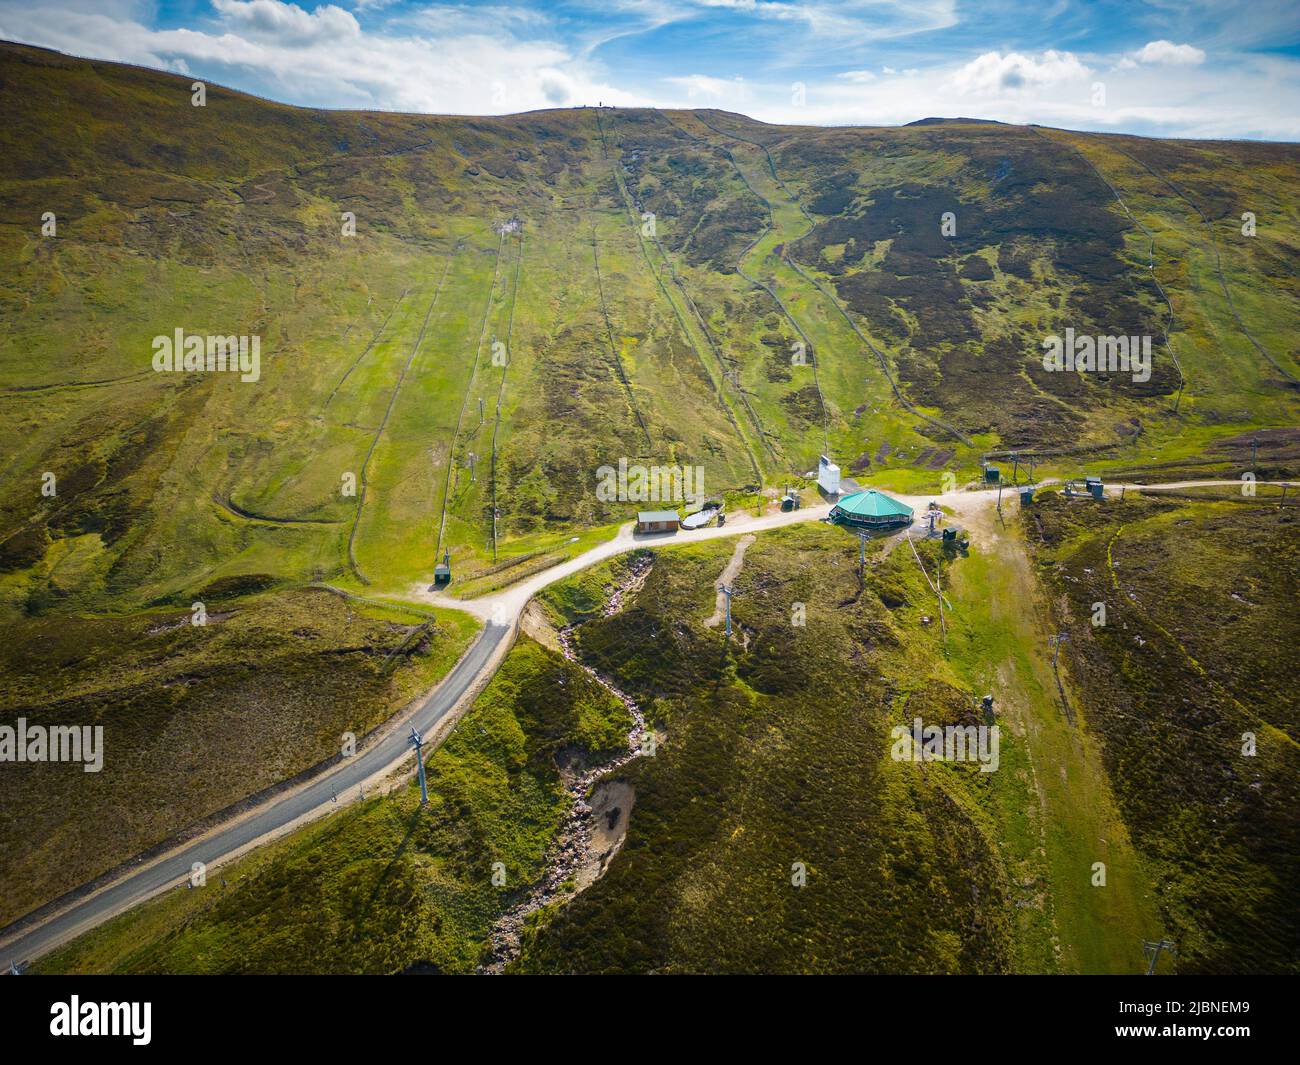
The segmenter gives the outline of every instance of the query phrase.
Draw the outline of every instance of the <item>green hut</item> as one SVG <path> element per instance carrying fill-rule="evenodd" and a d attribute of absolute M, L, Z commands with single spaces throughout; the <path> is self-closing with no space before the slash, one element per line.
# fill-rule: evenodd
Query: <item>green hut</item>
<path fill-rule="evenodd" d="M 434 587 L 440 587 L 449 584 L 451 580 L 451 571 L 449 555 L 449 551 L 446 551 L 443 561 L 435 566 L 434 577 Z"/>
<path fill-rule="evenodd" d="M 914 509 L 876 490 L 868 490 L 844 496 L 830 511 L 830 520 L 834 523 L 866 528 L 882 528 L 911 524 Z"/>

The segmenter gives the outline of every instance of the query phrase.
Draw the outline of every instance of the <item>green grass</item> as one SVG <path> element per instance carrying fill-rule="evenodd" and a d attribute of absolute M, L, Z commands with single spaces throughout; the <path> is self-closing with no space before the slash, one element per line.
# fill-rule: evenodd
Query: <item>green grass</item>
<path fill-rule="evenodd" d="M 1001 726 L 1021 741 L 1010 746 L 994 785 L 1017 785 L 995 788 L 999 817 L 1010 853 L 1018 855 L 1015 878 L 1029 904 L 1017 911 L 1024 933 L 1021 946 L 1028 971 L 1131 973 L 1140 971 L 1142 938 L 1159 938 L 1149 875 L 1133 851 L 1103 764 L 1102 743 L 1076 693 L 1067 690 L 1074 721 L 1064 709 L 1050 665 L 1051 610 L 1038 585 L 1018 528 L 998 523 L 990 544 L 955 567 L 951 587 L 958 608 L 950 620 L 948 655 L 954 674 L 973 690 L 993 694 Z M 1105 887 L 1092 886 L 1093 863 L 1105 862 L 1108 877 Z"/>
<path fill-rule="evenodd" d="M 1177 941 L 1179 972 L 1294 972 L 1297 932 L 1291 895 L 1297 852 L 1293 811 L 1300 779 L 1293 680 L 1296 637 L 1294 598 L 1299 541 L 1294 513 L 1268 505 L 1134 497 L 1097 507 L 1050 495 L 1023 516 L 1062 627 L 1069 632 L 1068 669 L 1092 730 L 1100 738 L 1117 805 L 1150 872 L 1164 934 Z M 1104 626 L 1090 624 L 1098 601 L 1108 607 Z M 1246 754 L 1245 734 L 1256 736 L 1257 753 Z"/>
<path fill-rule="evenodd" d="M 468 599 L 495 592 L 534 574 L 573 558 L 611 539 L 618 531 L 618 525 L 590 529 L 575 535 L 541 534 L 516 538 L 501 544 L 503 558 L 496 564 L 481 563 L 479 568 L 453 574 L 453 583 L 448 590 L 453 597 Z"/>
<path fill-rule="evenodd" d="M 898 764 L 889 759 L 890 728 L 917 710 L 931 720 L 968 712 L 972 696 L 942 681 L 936 634 L 921 624 L 923 581 L 908 551 L 871 563 L 866 588 L 856 590 L 856 543 L 836 529 L 812 526 L 762 534 L 746 553 L 733 606 L 737 633 L 730 648 L 702 622 L 714 609 L 713 583 L 735 544 L 703 544 L 658 551 L 645 588 L 623 612 L 608 619 L 597 617 L 601 571 L 547 589 L 542 601 L 562 619 L 585 621 L 578 630 L 583 656 L 646 706 L 661 738 L 656 755 L 623 771 L 637 793 L 627 841 L 607 875 L 565 908 L 537 922 L 518 967 L 522 971 L 917 971 L 1007 972 L 1018 965 L 1012 891 L 990 798 L 997 785 L 967 766 Z M 807 626 L 790 625 L 795 602 L 805 603 Z M 796 861 L 808 869 L 805 888 L 790 883 Z"/>

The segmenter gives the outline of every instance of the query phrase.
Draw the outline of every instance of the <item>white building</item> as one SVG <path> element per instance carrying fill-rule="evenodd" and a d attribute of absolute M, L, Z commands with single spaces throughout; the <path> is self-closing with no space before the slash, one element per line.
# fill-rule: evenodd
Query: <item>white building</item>
<path fill-rule="evenodd" d="M 817 477 L 817 483 L 820 489 L 828 496 L 837 497 L 840 493 L 840 467 L 831 461 L 828 455 L 820 455 Z"/>

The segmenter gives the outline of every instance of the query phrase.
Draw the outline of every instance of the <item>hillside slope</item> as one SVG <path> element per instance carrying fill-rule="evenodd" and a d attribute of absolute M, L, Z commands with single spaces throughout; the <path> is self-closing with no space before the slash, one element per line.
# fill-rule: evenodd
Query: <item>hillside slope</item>
<path fill-rule="evenodd" d="M 1297 469 L 1286 431 L 1300 422 L 1300 220 L 1294 205 L 1300 150 L 1292 145 L 1160 141 L 956 120 L 895 128 L 776 127 L 724 112 L 581 108 L 488 118 L 308 111 L 207 85 L 205 106 L 193 106 L 191 79 L 3 43 L 0 50 L 0 464 L 0 610 L 7 684 L 0 719 L 103 723 L 131 758 L 111 759 L 80 814 L 66 798 L 67 778 L 6 774 L 0 828 L 10 919 L 271 784 L 335 755 L 342 730 L 365 733 L 435 681 L 468 643 L 474 624 L 445 613 L 411 613 L 409 598 L 449 552 L 458 589 L 486 590 L 576 552 L 639 508 L 596 491 L 603 465 L 700 468 L 705 492 L 742 504 L 804 476 L 827 451 L 858 481 L 920 492 L 976 480 L 985 453 L 1034 453 L 1039 473 L 1071 473 L 1080 452 L 1098 469 L 1241 472 L 1259 433 L 1280 477 Z M 1042 341 L 1063 332 L 1152 337 L 1151 377 L 1045 372 Z M 256 340 L 259 362 L 245 373 L 155 372 L 156 341 L 177 333 Z M 1015 968 L 1007 950 L 977 956 L 953 945 L 946 968 Z M 951 853 L 993 855 L 973 827 Z M 201 604 L 215 623 L 201 632 L 185 622 Z M 539 942 L 536 964 L 570 965 Z M 57 856 L 63 840 L 79 840 L 76 862 Z M 161 801 L 185 785 L 185 803 Z"/>
<path fill-rule="evenodd" d="M 707 491 L 738 490 L 803 474 L 825 447 L 855 472 L 937 484 L 940 470 L 970 471 L 984 448 L 1066 449 L 1133 440 L 1173 454 L 1197 451 L 1218 426 L 1290 425 L 1295 413 L 1298 221 L 1288 199 L 1300 162 L 1293 146 L 1156 142 L 976 123 L 842 130 L 773 127 L 724 113 L 584 109 L 476 119 L 296 110 L 209 86 L 206 107 L 193 107 L 185 78 L 6 45 L 0 48 L 4 217 L 0 397 L 5 413 L 0 552 L 6 608 L 134 606 L 187 596 L 199 582 L 239 572 L 335 577 L 397 589 L 426 577 L 442 547 L 472 561 L 531 548 L 537 537 L 627 515 L 595 496 L 596 469 L 616 459 L 703 467 Z M 1040 340 L 1069 326 L 1081 333 L 1155 336 L 1151 380 L 1044 373 Z M 152 339 L 176 331 L 261 337 L 260 380 L 151 372 Z M 1259 217 L 1260 237 L 1242 237 L 1236 217 L 1247 208 Z M 45 471 L 57 475 L 57 499 L 39 494 Z M 56 216 L 57 236 L 40 235 L 44 211 Z M 356 237 L 342 236 L 343 211 L 355 214 Z"/>

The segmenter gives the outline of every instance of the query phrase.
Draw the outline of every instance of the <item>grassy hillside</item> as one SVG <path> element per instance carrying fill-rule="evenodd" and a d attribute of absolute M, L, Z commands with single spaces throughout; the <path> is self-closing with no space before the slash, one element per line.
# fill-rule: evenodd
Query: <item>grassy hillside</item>
<path fill-rule="evenodd" d="M 0 666 L 5 678 L 0 714 L 5 723 L 103 727 L 103 769 L 87 774 L 79 764 L 6 764 L 0 776 L 0 879 L 4 884 L 0 926 L 250 796 L 340 755 L 346 732 L 362 739 L 396 710 L 426 691 L 454 663 L 477 630 L 471 619 L 452 611 L 422 613 L 342 599 L 330 593 L 310 590 L 275 596 L 210 597 L 206 625 L 194 626 L 191 612 L 157 611 L 121 617 L 45 617 L 0 625 Z"/>
<path fill-rule="evenodd" d="M 665 552 L 635 602 L 614 617 L 591 619 L 578 630 L 583 656 L 647 708 L 662 737 L 659 753 L 627 771 L 636 799 L 627 842 L 608 875 L 536 933 L 520 964 L 521 971 L 1006 971 L 1012 968 L 1012 892 L 990 810 L 994 783 L 971 766 L 898 764 L 889 758 L 889 728 L 919 713 L 928 720 L 969 720 L 974 699 L 933 671 L 934 635 L 922 635 L 923 581 L 908 550 L 873 560 L 864 586 L 856 582 L 856 544 L 837 530 L 811 528 L 764 536 L 746 550 L 734 600 L 737 634 L 731 645 L 701 624 L 713 611 L 713 582 L 735 545 Z M 791 625 L 795 602 L 805 604 L 807 625 Z M 791 884 L 795 862 L 807 869 L 806 887 Z"/>
<path fill-rule="evenodd" d="M 399 592 L 424 579 L 444 546 L 469 569 L 530 551 L 538 535 L 611 523 L 632 510 L 595 497 L 595 469 L 618 458 L 703 466 L 710 491 L 777 483 L 810 469 L 826 446 L 858 477 L 934 487 L 945 470 L 967 477 L 984 449 L 1099 447 L 1140 438 L 1145 459 L 1199 453 L 1214 436 L 1295 422 L 1296 224 L 1287 196 L 1298 159 L 1291 146 L 1166 143 L 982 124 L 843 130 L 771 127 L 726 113 L 580 109 L 489 119 L 301 111 L 210 86 L 206 107 L 192 107 L 187 79 L 8 45 L 0 47 L 5 112 L 0 188 L 13 208 L 1 223 L 0 404 L 6 412 L 0 543 L 5 610 L 135 608 L 224 575 L 263 571 L 289 581 L 323 577 Z M 1040 338 L 1070 325 L 1080 332 L 1155 334 L 1157 355 L 1149 383 L 1042 372 Z M 150 372 L 151 339 L 175 330 L 261 337 L 260 381 Z M 1245 238 L 1231 224 L 1243 204 L 1259 215 L 1260 236 Z M 42 212 L 54 212 L 58 235 L 41 236 Z M 356 236 L 342 236 L 342 212 L 355 213 Z M 956 236 L 940 234 L 943 212 L 955 214 Z M 41 495 L 44 473 L 56 475 L 57 496 Z"/>
<path fill-rule="evenodd" d="M 856 543 L 837 530 L 811 526 L 760 537 L 745 553 L 733 603 L 738 635 L 728 647 L 697 623 L 712 610 L 712 582 L 730 551 L 699 547 L 663 553 L 636 602 L 612 618 L 590 620 L 577 629 L 585 658 L 648 706 L 663 740 L 658 755 L 626 770 L 636 798 L 626 843 L 606 877 L 566 907 L 538 918 L 518 971 L 969 972 L 1134 971 L 1140 959 L 1140 937 L 1156 927 L 1145 898 L 1147 883 L 1118 822 L 1091 739 L 1066 726 L 1043 675 L 1046 665 L 1015 544 L 1004 540 L 966 558 L 944 556 L 933 543 L 920 546 L 920 560 L 896 540 L 877 546 L 859 583 Z M 969 764 L 897 762 L 891 757 L 891 728 L 919 716 L 928 723 L 976 723 L 978 696 L 993 690 L 1002 740 L 999 770 L 985 775 Z M 941 562 L 952 607 L 943 636 L 929 583 Z M 1109 889 L 1088 887 L 1096 837 L 1110 837 L 1102 855 L 1112 868 Z M 576 605 L 559 585 L 550 599 L 571 615 Z M 791 885 L 796 861 L 808 870 L 806 887 Z M 792 625 L 795 603 L 804 605 L 806 626 Z"/>
<path fill-rule="evenodd" d="M 714 622 L 714 585 L 740 541 L 674 548 L 602 564 L 547 589 L 541 604 L 554 625 L 572 626 L 581 660 L 635 699 L 656 731 L 655 751 L 602 778 L 592 791 L 618 794 L 621 841 L 603 876 L 565 906 L 560 897 L 526 919 L 523 952 L 507 971 L 682 971 L 1133 972 L 1141 964 L 1141 939 L 1159 932 L 1147 881 L 1114 810 L 1093 738 L 1062 716 L 1036 611 L 1023 609 L 1028 568 L 1017 540 L 965 557 L 888 541 L 873 546 L 860 583 L 855 542 L 838 530 L 815 525 L 761 536 L 746 547 L 735 580 L 736 633 L 729 645 Z M 555 654 L 553 630 L 533 621 L 542 644 L 521 637 L 502 670 L 429 764 L 431 808 L 417 815 L 414 785 L 358 805 L 240 860 L 201 890 L 176 890 L 84 937 L 44 962 L 48 971 L 318 971 L 473 970 L 489 958 L 492 924 L 545 876 L 569 802 L 560 785 L 573 766 L 603 765 L 629 724 L 607 690 Z M 931 723 L 975 722 L 978 695 L 992 689 L 1002 735 L 998 770 L 984 775 L 973 764 L 898 762 L 891 756 L 891 729 L 918 716 Z M 951 605 L 943 637 L 928 582 L 940 564 Z M 610 612 L 611 594 L 648 561 L 649 569 Z M 1091 864 L 1100 857 L 1111 869 L 1106 889 L 1090 886 Z M 492 885 L 492 862 L 505 864 L 506 882 Z M 804 866 L 806 885 L 793 886 L 795 862 Z M 801 603 L 805 626 L 791 624 Z"/>
<path fill-rule="evenodd" d="M 1165 141 L 951 120 L 893 129 L 774 127 L 725 112 L 581 108 L 482 119 L 306 110 L 207 86 L 206 107 L 192 107 L 190 78 L 0 45 L 0 453 L 0 623 L 7 690 L 0 721 L 104 723 L 111 760 L 73 801 L 66 775 L 5 771 L 0 826 L 7 919 L 336 752 L 340 732 L 372 729 L 437 680 L 467 645 L 475 627 L 460 615 L 412 613 L 410 598 L 449 551 L 458 595 L 490 593 L 604 539 L 639 506 L 597 496 L 601 465 L 701 466 L 706 491 L 745 505 L 807 473 L 826 450 L 859 482 L 922 492 L 975 480 L 985 453 L 1033 452 L 1039 476 L 1091 470 L 1148 479 L 1300 474 L 1299 220 L 1293 203 L 1300 153 L 1293 145 Z M 1279 692 L 1277 677 L 1214 659 L 1242 630 L 1203 648 L 1173 615 L 1202 588 L 1174 582 L 1159 623 L 1181 647 L 1178 685 L 1137 684 L 1115 647 L 1118 679 L 1074 673 L 1087 711 L 1066 716 L 1044 651 L 1060 574 L 1049 566 L 1046 596 L 1024 558 L 1025 538 L 1053 565 L 1103 532 L 990 526 L 950 574 L 959 608 L 943 641 L 911 550 L 882 556 L 859 587 L 851 542 L 824 528 L 763 537 L 746 555 L 736 607 L 745 637 L 727 649 L 705 620 L 730 544 L 664 554 L 633 606 L 607 618 L 598 615 L 611 568 L 562 585 L 547 597 L 553 620 L 577 621 L 582 659 L 634 696 L 665 738 L 661 754 L 626 768 L 639 812 L 611 871 L 567 908 L 535 918 L 520 969 L 685 970 L 1131 971 L 1142 939 L 1174 923 L 1196 967 L 1280 967 L 1273 948 L 1242 952 L 1228 915 L 1236 887 L 1217 894 L 1184 870 L 1201 832 L 1215 837 L 1223 884 L 1292 870 L 1261 841 L 1229 846 L 1206 788 L 1177 820 L 1108 709 L 1138 699 L 1146 727 L 1163 729 L 1168 692 L 1190 699 L 1210 674 L 1225 723 Z M 552 649 L 523 643 L 480 707 L 483 733 L 464 725 L 442 757 L 456 798 L 409 848 L 410 795 L 375 801 L 253 859 L 245 894 L 166 903 L 190 925 L 136 954 L 108 943 L 96 964 L 144 968 L 472 969 L 504 904 L 483 887 L 483 847 L 503 848 L 512 877 L 533 881 L 568 801 L 550 760 L 556 746 L 600 747 L 618 711 L 597 697 L 545 707 L 544 685 L 586 676 Z M 1006 767 L 991 779 L 934 766 L 919 777 L 887 758 L 888 730 L 919 704 L 958 717 L 986 690 L 1007 704 Z M 1043 371 L 1041 340 L 1062 331 L 1154 337 L 1151 380 Z M 259 339 L 259 376 L 153 372 L 153 339 L 177 331 Z M 308 942 L 280 888 L 328 859 L 338 926 L 360 919 L 375 944 Z M 1210 531 L 1212 573 L 1239 572 L 1238 543 L 1265 535 L 1238 504 L 1195 504 L 1187 520 Z M 1272 602 L 1251 632 L 1292 667 L 1281 607 Z M 1271 921 L 1284 894 L 1263 890 L 1246 908 Z M 1286 537 L 1258 543 L 1287 580 Z M 1086 870 L 1104 859 L 1111 888 L 1091 891 Z M 789 626 L 795 591 L 819 623 Z M 469 756 L 499 726 L 510 747 Z M 425 917 L 408 924 L 397 903 L 419 896 Z M 813 871 L 806 889 L 788 885 L 794 861 Z M 184 624 L 196 602 L 214 619 L 205 629 Z M 258 945 L 272 915 L 282 954 Z M 1270 704 L 1270 741 L 1291 726 Z M 1191 913 L 1204 904 L 1218 915 L 1193 931 Z M 1184 529 L 1150 525 L 1153 545 Z M 519 801 L 517 826 L 492 820 Z"/>
<path fill-rule="evenodd" d="M 1293 146 L 1153 141 L 954 121 L 894 130 L 788 130 L 719 115 L 715 125 L 749 141 L 754 170 L 766 166 L 806 208 L 807 230 L 785 255 L 835 291 L 893 358 L 915 401 L 932 403 L 966 431 L 993 430 L 1004 447 L 1071 447 L 1131 436 L 1136 425 L 1163 447 L 1200 425 L 1294 420 L 1299 353 L 1285 326 L 1300 310 L 1294 272 L 1281 267 L 1300 251 L 1300 221 L 1287 200 L 1298 156 Z M 1127 379 L 1043 373 L 1039 341 L 1068 327 L 1093 335 L 1152 334 L 1156 339 L 1151 381 L 1140 385 Z M 1240 213 L 1249 209 L 1269 223 L 1257 236 L 1242 235 Z M 953 213 L 955 232 L 945 236 L 938 223 L 944 212 Z M 1176 419 L 1171 401 L 1186 380 Z"/>
<path fill-rule="evenodd" d="M 1060 624 L 1069 634 L 1068 667 L 1090 726 L 1104 738 L 1105 763 L 1135 844 L 1150 861 L 1167 932 L 1178 943 L 1180 972 L 1295 972 L 1298 936 L 1294 900 L 1300 857 L 1295 811 L 1300 792 L 1300 762 L 1294 681 L 1298 627 L 1295 606 L 1300 584 L 1300 528 L 1293 510 L 1239 496 L 1215 502 L 1128 497 L 1124 503 L 1093 506 L 1051 496 L 1021 516 L 1055 600 Z M 1106 604 L 1105 625 L 1093 625 L 1097 602 Z"/>
<path fill-rule="evenodd" d="M 403 787 L 387 797 L 369 798 L 215 873 L 203 889 L 174 891 L 109 923 L 40 963 L 45 971 L 385 973 L 413 966 L 445 972 L 473 972 L 492 922 L 513 890 L 539 876 L 546 847 L 566 809 L 555 755 L 580 749 L 589 757 L 617 744 L 627 725 L 624 709 L 572 664 L 524 637 L 451 738 L 428 760 L 430 807 L 420 809 L 418 788 Z M 493 863 L 503 864 L 505 883 L 500 889 L 492 883 Z"/>

